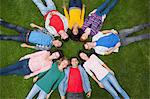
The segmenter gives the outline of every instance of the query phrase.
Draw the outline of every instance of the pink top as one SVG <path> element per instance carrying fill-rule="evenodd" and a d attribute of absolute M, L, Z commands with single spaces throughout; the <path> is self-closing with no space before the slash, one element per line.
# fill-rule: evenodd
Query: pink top
<path fill-rule="evenodd" d="M 30 69 L 33 73 L 30 74 L 30 76 L 34 76 L 42 72 L 46 71 L 50 69 L 52 64 L 52 61 L 49 61 L 48 58 L 50 56 L 50 52 L 48 51 L 41 51 L 31 54 L 25 56 L 25 58 L 30 58 L 29 61 L 29 67 Z"/>
<path fill-rule="evenodd" d="M 109 72 L 106 68 L 102 66 L 104 63 L 104 62 L 99 59 L 96 55 L 92 54 L 88 60 L 83 64 L 83 66 L 87 72 L 90 76 L 93 76 L 93 72 L 95 74 L 98 80 L 102 80 Z"/>

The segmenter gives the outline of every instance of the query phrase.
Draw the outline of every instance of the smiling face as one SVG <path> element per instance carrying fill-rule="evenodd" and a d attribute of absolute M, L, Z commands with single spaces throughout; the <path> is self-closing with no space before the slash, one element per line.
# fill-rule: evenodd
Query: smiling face
<path fill-rule="evenodd" d="M 60 56 L 59 52 L 55 52 L 51 54 L 52 59 L 58 59 Z"/>
<path fill-rule="evenodd" d="M 67 33 L 64 31 L 62 30 L 58 33 L 61 35 L 61 39 L 65 40 L 66 39 L 69 37 Z"/>
<path fill-rule="evenodd" d="M 86 59 L 87 61 L 89 57 L 84 53 L 82 51 L 79 55 L 81 59 L 86 61 Z"/>
<path fill-rule="evenodd" d="M 62 68 L 66 68 L 69 64 L 69 61 L 66 59 L 64 59 L 60 64 L 60 65 Z"/>
<path fill-rule="evenodd" d="M 71 64 L 73 67 L 77 67 L 79 62 L 77 58 L 72 58 L 71 60 Z"/>
<path fill-rule="evenodd" d="M 78 27 L 76 26 L 74 26 L 72 30 L 73 35 L 77 35 L 79 31 L 78 32 Z"/>
<path fill-rule="evenodd" d="M 92 48 L 92 43 L 88 42 L 85 44 L 84 43 L 84 48 L 88 50 L 92 49 L 93 47 Z"/>
<path fill-rule="evenodd" d="M 62 42 L 58 40 L 54 40 L 53 43 L 54 46 L 57 47 L 61 47 L 62 46 Z"/>

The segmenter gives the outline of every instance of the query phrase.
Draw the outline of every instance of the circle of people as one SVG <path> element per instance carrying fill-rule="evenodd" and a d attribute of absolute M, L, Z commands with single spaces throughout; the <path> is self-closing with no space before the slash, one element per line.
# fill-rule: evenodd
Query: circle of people
<path fill-rule="evenodd" d="M 34 84 L 31 90 L 26 97 L 26 99 L 31 99 L 37 94 L 39 94 L 37 99 L 48 99 L 54 90 L 58 87 L 61 99 L 84 99 L 84 92 L 89 99 L 92 91 L 89 79 L 87 74 L 89 74 L 98 85 L 106 90 L 111 94 L 114 99 L 120 99 L 118 93 L 120 93 L 124 99 L 130 99 L 129 96 L 119 84 L 115 76 L 113 71 L 100 59 L 94 54 L 88 56 L 85 52 L 81 51 L 79 53 L 79 57 L 85 62 L 81 66 L 77 57 L 73 57 L 69 60 L 65 58 L 61 50 L 57 50 L 53 52 L 49 52 L 52 46 L 58 47 L 62 47 L 62 41 L 55 39 L 56 36 L 60 36 L 62 40 L 66 41 L 70 38 L 75 41 L 85 41 L 84 48 L 88 50 L 94 49 L 96 54 L 103 55 L 107 55 L 118 52 L 120 46 L 125 46 L 131 43 L 145 39 L 150 39 L 150 34 L 144 34 L 136 36 L 129 37 L 129 35 L 146 28 L 150 27 L 150 23 L 146 23 L 134 26 L 132 28 L 124 29 L 118 31 L 114 29 L 100 31 L 103 25 L 105 19 L 109 12 L 114 8 L 118 1 L 119 0 L 106 0 L 96 9 L 94 9 L 84 20 L 85 10 L 85 6 L 82 2 L 82 0 L 69 0 L 69 6 L 67 10 L 65 2 L 63 7 L 65 16 L 60 13 L 56 8 L 55 3 L 51 0 L 45 0 L 46 4 L 45 6 L 41 0 L 32 0 L 34 4 L 38 7 L 45 20 L 45 28 L 44 28 L 33 23 L 29 25 L 34 29 L 32 30 L 7 22 L 0 18 L 0 25 L 9 29 L 15 30 L 20 34 L 16 35 L 6 35 L 0 34 L 0 40 L 10 40 L 22 42 L 21 47 L 25 47 L 35 49 L 40 51 L 26 55 L 14 64 L 5 67 L 0 69 L 0 75 L 10 75 L 14 74 L 19 75 L 23 75 L 24 79 L 28 79 L 34 76 L 33 80 Z M 89 36 L 93 37 L 91 42 L 85 42 Z M 68 28 L 72 31 L 70 35 L 67 32 Z M 70 64 L 72 66 L 67 66 Z"/>

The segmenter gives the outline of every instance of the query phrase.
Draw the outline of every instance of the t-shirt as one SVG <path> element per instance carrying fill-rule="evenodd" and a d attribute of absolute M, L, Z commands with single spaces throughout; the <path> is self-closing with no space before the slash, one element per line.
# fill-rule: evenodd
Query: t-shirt
<path fill-rule="evenodd" d="M 92 76 L 93 74 L 93 72 L 96 76 L 98 80 L 101 80 L 109 73 L 108 70 L 104 67 L 101 65 L 105 63 L 99 59 L 96 55 L 92 54 L 89 59 L 85 62 L 84 62 L 83 66 L 89 75 Z"/>
<path fill-rule="evenodd" d="M 80 72 L 78 68 L 72 68 L 71 66 L 70 70 L 68 84 L 67 92 L 76 93 L 82 93 L 83 91 L 82 80 Z"/>
<path fill-rule="evenodd" d="M 53 38 L 53 37 L 46 34 L 41 31 L 41 30 L 38 29 L 36 30 L 31 31 L 30 36 L 29 34 L 29 38 L 28 38 L 30 43 L 37 44 L 45 46 L 50 46 L 52 44 Z"/>
<path fill-rule="evenodd" d="M 50 91 L 51 90 L 55 90 L 58 86 L 60 82 L 61 82 L 64 77 L 64 72 L 59 71 L 58 68 L 58 64 L 56 63 L 55 62 L 52 66 L 52 68 L 46 72 L 41 73 L 38 77 L 44 76 L 35 83 L 44 91 L 48 94 Z"/>
<path fill-rule="evenodd" d="M 57 33 L 61 30 L 64 30 L 64 27 L 63 22 L 59 16 L 57 15 L 52 15 L 52 17 L 51 17 L 49 25 L 54 27 L 56 29 Z"/>
<path fill-rule="evenodd" d="M 109 47 L 107 48 L 113 47 L 119 42 L 120 42 L 119 36 L 113 33 L 110 33 L 112 34 L 99 38 L 96 42 L 96 46 L 100 46 Z"/>

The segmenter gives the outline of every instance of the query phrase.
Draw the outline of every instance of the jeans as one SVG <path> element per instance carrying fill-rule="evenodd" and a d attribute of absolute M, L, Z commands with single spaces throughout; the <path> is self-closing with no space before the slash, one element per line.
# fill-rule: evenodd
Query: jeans
<path fill-rule="evenodd" d="M 0 68 L 0 75 L 10 75 L 14 74 L 19 75 L 26 75 L 31 73 L 31 71 L 28 66 L 28 63 L 29 59 L 24 59 L 26 60 L 19 61 L 15 64 L 2 68 Z"/>
<path fill-rule="evenodd" d="M 82 0 L 70 0 L 69 4 L 69 8 L 73 7 L 77 7 L 81 9 L 82 9 Z"/>
<path fill-rule="evenodd" d="M 31 31 L 23 27 L 12 24 L 2 20 L 0 22 L 0 25 L 9 29 L 11 29 L 16 31 L 21 34 L 19 35 L 4 35 L 0 34 L 0 40 L 12 40 L 24 42 L 26 41 L 26 34 Z"/>
<path fill-rule="evenodd" d="M 33 99 L 33 98 L 39 91 L 39 94 L 37 98 L 38 99 L 45 99 L 47 95 L 47 93 L 42 90 L 38 85 L 34 84 L 34 85 L 26 98 L 27 99 Z"/>
<path fill-rule="evenodd" d="M 131 37 L 127 37 L 130 35 L 134 33 L 144 29 L 150 27 L 150 23 L 144 23 L 146 24 L 142 24 L 132 27 L 133 28 L 124 29 L 120 30 L 118 36 L 119 34 L 119 38 L 120 36 L 122 46 L 125 46 L 131 43 L 145 39 L 150 39 L 150 33 L 140 35 Z"/>
<path fill-rule="evenodd" d="M 84 99 L 83 94 L 84 93 L 67 93 L 67 99 Z"/>
<path fill-rule="evenodd" d="M 105 14 L 107 15 L 110 11 L 111 10 L 113 9 L 118 1 L 119 0 L 113 0 L 112 4 L 108 6 L 108 5 L 110 1 L 111 0 L 106 0 L 102 5 L 97 8 L 96 14 L 99 16 L 101 16 Z"/>
<path fill-rule="evenodd" d="M 102 83 L 104 87 L 114 98 L 115 99 L 120 99 L 120 98 L 115 90 L 116 89 L 124 98 L 125 99 L 130 99 L 126 92 L 122 89 L 115 77 L 115 76 L 110 73 L 108 73 L 100 82 Z"/>
<path fill-rule="evenodd" d="M 52 10 L 56 10 L 56 7 L 53 1 L 51 0 L 45 0 L 47 6 L 45 6 L 41 0 L 32 0 L 39 9 L 43 16 L 47 14 L 46 13 Z"/>

